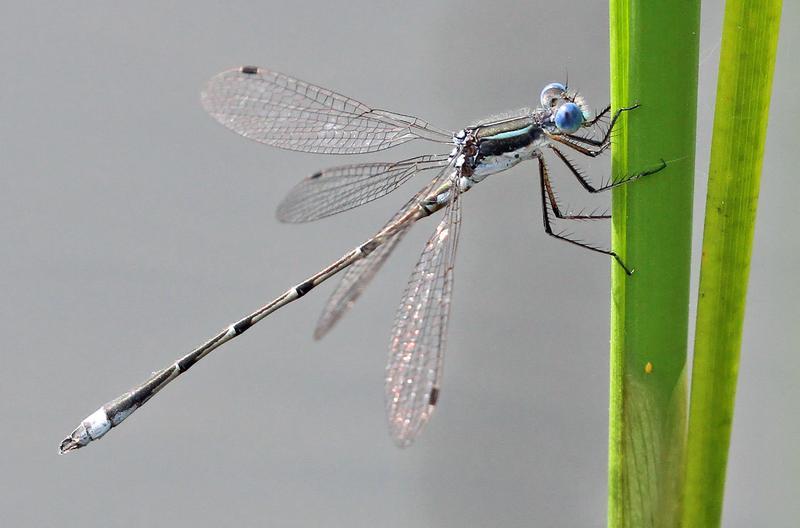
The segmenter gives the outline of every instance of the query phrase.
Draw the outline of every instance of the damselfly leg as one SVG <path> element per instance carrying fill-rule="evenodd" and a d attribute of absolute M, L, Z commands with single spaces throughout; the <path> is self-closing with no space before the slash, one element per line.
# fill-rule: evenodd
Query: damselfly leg
<path fill-rule="evenodd" d="M 548 205 L 548 194 L 551 198 L 551 204 L 555 203 L 554 197 L 547 167 L 545 160 L 541 156 L 538 158 L 541 190 L 541 202 L 543 217 L 544 229 L 547 234 L 555 238 L 591 251 L 608 255 L 612 257 L 623 268 L 627 275 L 632 275 L 633 271 L 627 267 L 620 257 L 614 252 L 610 250 L 601 248 L 574 238 L 569 234 L 563 231 L 559 232 L 555 232 L 552 228 Z M 572 218 L 556 214 L 554 208 L 553 213 L 558 218 L 570 220 L 583 220 L 606 219 L 611 217 L 608 215 L 587 215 L 580 218 L 576 216 Z"/>
<path fill-rule="evenodd" d="M 591 146 L 600 147 L 599 151 L 586 149 L 583 153 L 592 157 L 596 157 L 607 149 L 610 145 L 610 141 L 611 135 L 618 120 L 622 113 L 634 110 L 640 107 L 639 103 L 628 107 L 624 107 L 617 110 L 611 120 L 601 140 L 599 140 L 575 134 L 564 134 L 563 136 L 574 142 L 586 144 Z M 597 125 L 610 110 L 610 104 L 590 121 L 586 122 L 583 127 L 587 129 Z"/>
<path fill-rule="evenodd" d="M 593 186 L 584 173 L 567 157 L 556 146 L 550 146 L 556 155 L 569 169 L 585 190 L 591 193 L 600 193 L 631 182 L 643 177 L 654 174 L 666 168 L 666 161 L 662 159 L 658 167 L 652 168 L 625 176 L 616 180 L 610 180 L 606 183 L 597 187 Z"/>
<path fill-rule="evenodd" d="M 611 218 L 610 214 L 565 214 L 561 212 L 544 157 L 540 153 L 537 157 L 539 164 L 541 195 L 545 233 L 553 237 L 588 250 L 611 256 L 623 269 L 627 275 L 632 275 L 633 270 L 627 266 L 617 253 L 609 249 L 605 249 L 575 238 L 564 231 L 558 232 L 553 231 L 549 212 L 557 219 L 570 220 L 598 220 Z M 560 150 L 553 144 L 547 145 L 567 167 L 585 190 L 593 194 L 605 191 L 634 181 L 642 177 L 656 173 L 666 168 L 666 163 L 663 159 L 658 167 L 632 174 L 616 180 L 610 180 L 605 184 L 595 187 L 581 170 Z M 629 107 L 621 108 L 615 114 L 602 140 L 598 140 L 570 134 L 566 135 L 570 140 L 557 136 L 551 137 L 556 141 L 565 145 L 582 154 L 595 158 L 611 145 L 609 139 L 616 123 L 621 113 L 638 108 L 639 104 Z M 610 105 L 588 123 L 589 127 L 598 123 L 601 116 L 609 111 Z M 581 142 L 600 147 L 595 150 L 584 147 L 575 143 Z"/>

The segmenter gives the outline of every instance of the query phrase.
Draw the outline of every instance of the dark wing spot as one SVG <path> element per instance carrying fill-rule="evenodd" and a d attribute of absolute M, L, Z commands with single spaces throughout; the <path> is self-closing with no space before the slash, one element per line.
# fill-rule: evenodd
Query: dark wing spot
<path fill-rule="evenodd" d="M 435 406 L 438 400 L 439 394 L 439 389 L 435 387 L 431 389 L 431 391 L 429 399 L 429 405 L 434 406 Z"/>
<path fill-rule="evenodd" d="M 255 66 L 243 66 L 241 69 L 241 73 L 246 74 L 257 74 L 259 69 Z"/>
<path fill-rule="evenodd" d="M 320 171 L 313 174 L 308 178 L 311 179 L 316 179 L 322 176 L 322 172 Z"/>

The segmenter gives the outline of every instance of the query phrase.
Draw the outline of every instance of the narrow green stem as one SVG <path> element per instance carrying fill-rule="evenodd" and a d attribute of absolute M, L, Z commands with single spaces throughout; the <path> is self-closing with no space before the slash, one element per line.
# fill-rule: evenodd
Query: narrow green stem
<path fill-rule="evenodd" d="M 720 525 L 727 458 L 733 414 L 752 244 L 781 10 L 781 0 L 728 0 L 724 19 L 708 186 L 693 365 L 683 523 L 687 527 L 701 526 L 712 528 Z"/>
<path fill-rule="evenodd" d="M 613 144 L 613 173 L 615 178 L 657 166 L 665 159 L 667 168 L 638 182 L 614 190 L 612 246 L 635 272 L 630 278 L 616 265 L 612 273 L 611 358 L 609 445 L 609 527 L 675 526 L 680 518 L 680 488 L 684 458 L 686 405 L 686 364 L 697 83 L 700 0 L 674 0 L 666 3 L 643 0 L 611 0 L 611 60 L 612 104 L 614 109 L 640 102 L 641 107 L 624 115 Z"/>

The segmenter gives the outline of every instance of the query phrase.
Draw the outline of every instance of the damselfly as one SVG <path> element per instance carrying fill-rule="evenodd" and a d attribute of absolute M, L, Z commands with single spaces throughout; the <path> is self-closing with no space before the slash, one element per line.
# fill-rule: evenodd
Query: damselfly
<path fill-rule="evenodd" d="M 632 273 L 615 252 L 576 240 L 551 228 L 553 220 L 592 220 L 609 218 L 609 214 L 568 214 L 559 207 L 543 154 L 550 151 L 574 175 L 585 190 L 595 194 L 663 169 L 665 164 L 596 187 L 561 150 L 565 148 L 594 158 L 610 147 L 610 136 L 619 115 L 636 107 L 619 108 L 608 121 L 610 105 L 593 117 L 583 98 L 560 83 L 547 84 L 540 94 L 540 106 L 485 120 L 453 133 L 437 128 L 418 118 L 372 108 L 334 92 L 270 70 L 247 66 L 221 73 L 212 78 L 202 96 L 203 107 L 222 124 L 246 138 L 285 149 L 326 154 L 355 154 L 375 152 L 418 139 L 453 146 L 449 154 L 425 155 L 391 163 L 364 163 L 338 166 L 314 174 L 296 186 L 278 208 L 278 218 L 285 222 L 307 222 L 348 210 L 388 194 L 417 173 L 428 172 L 434 177 L 404 205 L 375 235 L 317 273 L 293 287 L 254 312 L 234 322 L 200 346 L 87 417 L 60 445 L 60 453 L 76 450 L 103 436 L 185 371 L 216 348 L 239 335 L 276 310 L 301 297 L 337 273 L 348 270 L 327 303 L 313 335 L 323 337 L 356 300 L 409 229 L 418 220 L 445 210 L 413 271 L 394 320 L 385 381 L 386 408 L 391 435 L 399 446 L 408 446 L 429 419 L 439 397 L 455 259 L 461 218 L 461 195 L 492 174 L 504 171 L 523 161 L 537 160 L 544 228 L 553 237 L 613 257 L 628 274 Z"/>

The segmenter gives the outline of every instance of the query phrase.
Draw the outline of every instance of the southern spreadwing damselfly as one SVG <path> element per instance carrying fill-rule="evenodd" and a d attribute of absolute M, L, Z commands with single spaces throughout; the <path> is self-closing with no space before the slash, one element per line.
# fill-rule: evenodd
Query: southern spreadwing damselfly
<path fill-rule="evenodd" d="M 348 164 L 315 173 L 298 184 L 278 207 L 278 219 L 285 222 L 307 222 L 348 210 L 388 194 L 416 174 L 424 172 L 434 176 L 376 234 L 312 276 L 294 286 L 254 312 L 230 324 L 199 347 L 152 375 L 147 381 L 107 403 L 86 418 L 60 445 L 61 454 L 81 448 L 115 427 L 167 385 L 216 348 L 238 336 L 276 310 L 296 300 L 338 272 L 346 272 L 325 307 L 314 332 L 315 338 L 323 337 L 358 298 L 414 222 L 442 210 L 441 217 L 414 268 L 394 319 L 385 382 L 385 400 L 391 436 L 400 447 L 409 445 L 429 419 L 439 397 L 460 222 L 462 195 L 488 176 L 506 170 L 525 160 L 537 160 L 544 228 L 549 236 L 613 257 L 628 275 L 631 271 L 615 252 L 585 243 L 551 227 L 555 220 L 597 220 L 611 217 L 607 214 L 572 214 L 562 210 L 555 194 L 544 155 L 550 153 L 565 166 L 587 192 L 598 193 L 663 169 L 665 164 L 596 187 L 564 153 L 566 149 L 594 158 L 609 148 L 611 133 L 619 116 L 637 106 L 617 109 L 612 116 L 610 106 L 592 115 L 583 98 L 560 83 L 549 83 L 541 92 L 539 106 L 487 119 L 455 132 L 445 131 L 415 117 L 372 108 L 334 92 L 270 70 L 245 65 L 222 73 L 211 79 L 202 95 L 202 105 L 218 122 L 246 138 L 277 147 L 304 152 L 334 154 L 372 153 L 419 139 L 451 148 L 450 154 L 424 155 L 396 162 Z"/>

